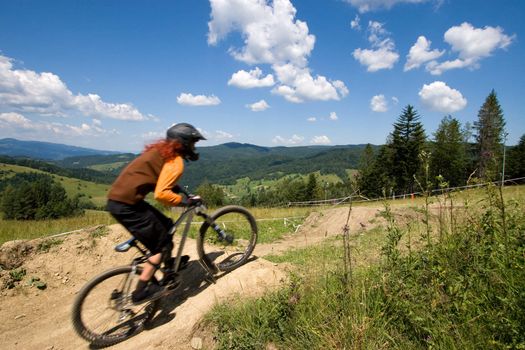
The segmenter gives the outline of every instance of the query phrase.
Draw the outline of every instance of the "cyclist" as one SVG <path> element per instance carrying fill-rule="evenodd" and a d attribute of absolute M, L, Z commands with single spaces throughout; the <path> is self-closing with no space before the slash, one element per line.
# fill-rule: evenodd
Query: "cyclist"
<path fill-rule="evenodd" d="M 152 299 L 164 290 L 157 284 L 149 283 L 156 270 L 160 267 L 162 250 L 172 251 L 173 245 L 172 240 L 168 233 L 173 224 L 172 220 L 164 215 L 145 200 L 147 194 L 153 191 L 155 200 L 169 206 L 188 205 L 201 200 L 198 196 L 186 198 L 173 191 L 176 184 L 183 174 L 184 168 L 184 160 L 191 161 L 198 161 L 199 155 L 195 150 L 195 143 L 205 139 L 195 127 L 186 123 L 180 123 L 174 125 L 167 130 L 165 138 L 146 146 L 143 152 L 122 171 L 109 190 L 108 196 L 107 209 L 116 220 L 121 224 L 150 251 L 152 255 L 145 265 L 135 289 L 132 294 L 132 302 L 141 303 Z M 189 257 L 184 255 L 181 265 L 187 263 Z"/>

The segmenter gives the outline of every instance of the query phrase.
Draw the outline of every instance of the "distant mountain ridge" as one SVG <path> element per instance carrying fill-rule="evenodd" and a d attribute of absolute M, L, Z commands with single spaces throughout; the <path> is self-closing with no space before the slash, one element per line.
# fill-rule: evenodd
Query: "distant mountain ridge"
<path fill-rule="evenodd" d="M 233 184 L 238 179 L 247 177 L 253 180 L 264 179 L 276 179 L 289 174 L 307 174 L 319 171 L 323 174 L 336 174 L 342 179 L 347 177 L 346 169 L 358 169 L 360 156 L 366 144 L 354 145 L 322 146 L 266 147 L 243 143 L 230 142 L 221 145 L 197 147 L 200 157 L 199 162 L 185 162 L 185 171 L 180 183 L 195 188 L 205 181 L 215 184 Z M 23 152 L 15 153 L 14 150 L 26 150 L 23 156 L 31 159 L 5 159 L 4 162 L 24 165 L 58 174 L 63 174 L 100 183 L 111 183 L 125 166 L 137 156 L 137 154 L 95 150 L 67 145 L 3 139 L 0 143 L 0 161 L 4 153 L 13 158 L 13 152 L 19 156 Z M 18 148 L 11 149 L 5 145 L 14 145 Z M 41 162 L 31 161 L 32 158 Z M 380 147 L 372 145 L 374 149 Z M 5 153 L 7 149 L 12 153 Z"/>
<path fill-rule="evenodd" d="M 121 152 L 99 150 L 56 143 L 37 141 L 24 141 L 11 138 L 0 139 L 0 155 L 4 155 L 12 157 L 28 157 L 33 159 L 50 160 L 61 160 L 69 157 L 82 156 L 119 154 Z"/>

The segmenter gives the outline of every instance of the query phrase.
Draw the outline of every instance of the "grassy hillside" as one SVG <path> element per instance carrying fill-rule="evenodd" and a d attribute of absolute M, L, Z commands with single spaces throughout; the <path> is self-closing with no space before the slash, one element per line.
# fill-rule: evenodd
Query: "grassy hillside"
<path fill-rule="evenodd" d="M 191 187 L 196 186 L 204 181 L 217 184 L 228 185 L 233 185 L 238 179 L 247 177 L 253 180 L 266 180 L 279 179 L 285 175 L 296 174 L 307 174 L 319 171 L 322 175 L 333 174 L 341 178 L 347 176 L 346 169 L 357 169 L 360 156 L 364 145 L 325 147 L 295 147 L 256 148 L 235 144 L 228 144 L 210 148 L 202 148 L 200 161 L 187 164 L 187 168 L 182 181 Z M 251 155 L 246 157 L 246 153 L 240 153 L 240 148 Z"/>
<path fill-rule="evenodd" d="M 92 182 L 58 175 L 27 167 L 16 165 L 0 163 L 0 182 L 5 179 L 15 175 L 13 174 L 24 172 L 33 172 L 49 174 L 64 187 L 68 196 L 73 197 L 77 195 L 82 195 L 94 203 L 98 207 L 104 206 L 106 201 L 106 194 L 109 189 L 109 185 L 105 184 L 99 184 Z"/>
<path fill-rule="evenodd" d="M 309 174 L 290 174 L 286 175 L 283 173 L 279 173 L 280 177 L 273 179 L 263 179 L 253 180 L 247 177 L 237 179 L 233 185 L 220 185 L 228 198 L 240 198 L 250 193 L 254 193 L 263 188 L 268 189 L 276 188 L 280 184 L 289 179 L 300 179 L 307 182 Z M 318 171 L 313 173 L 316 175 L 318 184 L 322 187 L 325 184 L 330 184 L 343 182 L 343 179 L 334 174 L 322 174 Z M 346 172 L 351 177 L 355 172 L 355 170 L 347 169 Z"/>
<path fill-rule="evenodd" d="M 217 306 L 201 327 L 214 330 L 213 338 L 217 349 L 439 349 L 525 349 L 525 227 L 524 186 L 506 189 L 502 196 L 495 187 L 461 193 L 452 196 L 457 210 L 450 211 L 450 198 L 444 197 L 441 202 L 443 211 L 431 212 L 424 206 L 402 210 L 386 205 L 383 215 L 388 225 L 371 231 L 351 233 L 346 244 L 342 237 L 309 248 L 289 251 L 282 255 L 269 257 L 274 262 L 296 265 L 287 285 L 281 289 L 254 300 L 240 299 L 234 302 Z M 366 260 L 370 255 L 379 257 L 376 261 Z"/>
<path fill-rule="evenodd" d="M 124 154 L 101 155 L 82 156 L 72 157 L 68 157 L 64 159 L 52 162 L 60 167 L 67 168 L 71 168 L 75 169 L 82 168 L 87 168 L 102 171 L 112 170 L 121 168 L 135 158 L 137 155 L 130 153 L 122 153 Z"/>

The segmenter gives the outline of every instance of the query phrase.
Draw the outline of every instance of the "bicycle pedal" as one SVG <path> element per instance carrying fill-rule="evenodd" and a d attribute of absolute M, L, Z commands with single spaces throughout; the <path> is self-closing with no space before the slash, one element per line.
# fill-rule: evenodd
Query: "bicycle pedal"
<path fill-rule="evenodd" d="M 169 283 L 165 286 L 166 290 L 170 292 L 173 291 L 178 288 L 181 284 L 181 282 L 179 281 L 173 281 Z"/>

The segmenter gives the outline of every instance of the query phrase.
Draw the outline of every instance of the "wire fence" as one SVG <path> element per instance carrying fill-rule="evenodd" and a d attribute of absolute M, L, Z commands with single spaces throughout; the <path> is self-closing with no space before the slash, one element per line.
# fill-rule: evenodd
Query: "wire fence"
<path fill-rule="evenodd" d="M 345 197 L 321 200 L 320 200 L 288 202 L 282 206 L 294 207 L 295 206 L 335 206 L 343 204 L 351 200 L 355 203 L 364 202 L 382 201 L 386 199 L 393 199 L 391 200 L 413 198 L 419 196 L 423 196 L 425 193 L 421 191 L 405 194 L 401 194 L 397 195 L 393 194 L 389 196 L 376 198 L 370 198 L 360 195 L 355 195 L 353 194 Z M 442 193 L 462 190 L 466 189 L 484 187 L 490 185 L 490 184 L 504 186 L 508 184 L 516 185 L 525 182 L 525 177 L 519 177 L 521 178 L 507 179 L 509 180 L 491 182 L 469 185 L 436 189 L 430 191 L 431 195 L 438 193 Z"/>
<path fill-rule="evenodd" d="M 344 204 L 351 200 L 354 203 L 362 203 L 367 202 L 382 201 L 386 199 L 402 199 L 413 198 L 424 195 L 424 192 L 415 192 L 411 193 L 377 198 L 368 198 L 361 195 L 353 194 L 345 197 L 321 200 L 289 202 L 283 204 L 282 207 L 321 206 L 336 206 Z M 450 187 L 441 189 L 436 189 L 431 191 L 432 194 L 463 190 L 466 189 L 484 187 L 491 184 L 498 185 L 502 185 L 501 181 L 497 181 L 478 184 L 454 187 Z M 283 220 L 284 226 L 290 225 L 294 228 L 295 232 L 301 225 L 294 222 L 293 220 L 303 219 L 307 216 L 293 216 L 289 217 L 261 218 L 256 219 L 257 222 Z M 92 227 L 56 234 L 48 237 L 49 238 L 54 238 L 75 233 L 78 233 L 99 228 L 104 225 L 97 225 Z M 508 184 L 516 185 L 525 182 L 525 177 L 503 180 L 503 185 Z M 190 224 L 195 225 L 203 224 L 199 221 L 194 221 Z"/>

